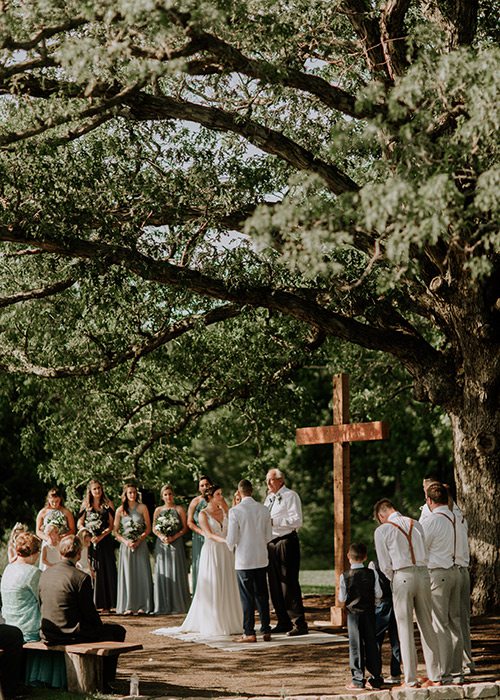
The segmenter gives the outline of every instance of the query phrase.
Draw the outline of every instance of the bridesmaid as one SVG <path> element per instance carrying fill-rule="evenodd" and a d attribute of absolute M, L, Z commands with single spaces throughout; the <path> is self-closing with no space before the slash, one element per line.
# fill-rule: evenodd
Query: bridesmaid
<path fill-rule="evenodd" d="M 153 611 L 153 588 L 148 546 L 145 541 L 151 530 L 150 517 L 146 506 L 139 502 L 139 496 L 136 485 L 128 482 L 124 488 L 121 498 L 122 504 L 116 511 L 113 534 L 120 543 L 118 574 L 118 583 L 116 613 L 126 615 L 144 613 L 149 613 Z"/>
<path fill-rule="evenodd" d="M 183 538 L 188 530 L 185 510 L 179 505 L 175 505 L 173 488 L 168 484 L 162 487 L 160 495 L 165 505 L 156 508 L 153 517 L 153 531 L 157 536 L 155 551 L 154 590 L 155 614 L 172 614 L 185 613 L 189 607 L 190 601 L 188 578 L 188 571 Z"/>
<path fill-rule="evenodd" d="M 49 523 L 53 523 L 57 525 L 59 532 L 62 536 L 66 534 L 75 534 L 75 522 L 72 514 L 64 505 L 64 499 L 61 492 L 58 488 L 51 488 L 47 494 L 45 506 L 38 514 L 36 520 L 36 534 L 42 540 L 47 540 L 46 527 Z"/>
<path fill-rule="evenodd" d="M 86 528 L 92 533 L 91 544 L 89 548 L 89 557 L 91 566 L 95 573 L 94 586 L 94 600 L 96 608 L 105 614 L 116 607 L 117 585 L 117 573 L 114 546 L 112 535 L 114 520 L 114 507 L 112 501 L 107 497 L 101 483 L 93 478 L 89 483 L 81 507 L 78 520 L 78 529 Z"/>
<path fill-rule="evenodd" d="M 199 560 L 204 542 L 204 537 L 203 532 L 199 524 L 199 512 L 208 505 L 204 497 L 206 492 L 212 485 L 212 481 L 208 476 L 204 475 L 199 477 L 198 487 L 200 494 L 192 499 L 188 508 L 187 519 L 188 528 L 192 530 L 192 556 L 191 579 L 191 585 L 193 596 L 195 592 L 197 581 Z"/>

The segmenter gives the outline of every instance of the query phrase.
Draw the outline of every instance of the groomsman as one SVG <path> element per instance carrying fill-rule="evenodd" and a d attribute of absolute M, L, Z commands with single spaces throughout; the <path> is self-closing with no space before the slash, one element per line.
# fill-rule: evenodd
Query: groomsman
<path fill-rule="evenodd" d="M 474 672 L 475 666 L 472 656 L 470 625 L 470 601 L 471 589 L 469 569 L 470 559 L 468 536 L 468 524 L 461 510 L 451 497 L 447 484 L 442 485 L 448 489 L 448 507 L 455 516 L 457 528 L 456 533 L 457 538 L 455 562 L 460 580 L 460 612 L 464 651 L 463 656 L 463 673 L 468 675 Z M 427 495 L 427 488 L 432 484 L 441 482 L 435 477 L 429 476 L 423 479 L 424 494 Z M 421 508 L 420 524 L 432 513 L 426 502 Z"/>
<path fill-rule="evenodd" d="M 457 521 L 455 514 L 448 507 L 448 490 L 441 483 L 432 483 L 427 490 L 426 504 L 432 513 L 421 521 L 429 554 L 428 565 L 431 580 L 432 614 L 434 628 L 437 633 L 443 683 L 452 683 L 454 675 L 459 683 L 463 681 L 462 667 L 463 653 L 463 640 L 461 628 L 460 601 L 460 575 L 455 563 L 457 548 L 458 531 L 462 526 Z"/>
<path fill-rule="evenodd" d="M 427 553 L 422 526 L 417 522 L 400 514 L 389 499 L 382 499 L 374 505 L 374 518 L 380 525 L 375 531 L 375 545 L 380 569 L 392 583 L 393 603 L 398 630 L 405 681 L 403 685 L 409 687 L 418 687 L 417 676 L 417 658 L 414 635 L 413 613 L 417 619 L 428 677 L 421 685 L 427 687 L 440 684 L 439 646 L 432 622 L 432 606 L 429 573 L 427 567 Z"/>
<path fill-rule="evenodd" d="M 299 582 L 300 554 L 300 546 L 297 531 L 302 525 L 302 512 L 300 498 L 296 492 L 286 487 L 284 474 L 278 469 L 270 469 L 265 477 L 269 492 L 264 504 L 270 511 L 272 522 L 272 539 L 268 546 L 269 560 L 268 576 L 271 598 L 278 621 L 272 631 L 276 633 L 287 633 L 289 637 L 308 634 L 308 627 L 306 622 L 301 590 Z"/>
<path fill-rule="evenodd" d="M 229 521 L 226 543 L 230 549 L 236 546 L 235 566 L 243 612 L 243 623 L 244 635 L 238 642 L 256 642 L 255 625 L 255 607 L 259 613 L 263 641 L 271 641 L 269 601 L 266 576 L 268 563 L 267 543 L 272 539 L 271 519 L 269 511 L 265 506 L 255 501 L 252 496 L 253 488 L 250 481 L 243 479 L 238 483 L 238 492 L 241 497 L 241 502 L 229 510 Z"/>

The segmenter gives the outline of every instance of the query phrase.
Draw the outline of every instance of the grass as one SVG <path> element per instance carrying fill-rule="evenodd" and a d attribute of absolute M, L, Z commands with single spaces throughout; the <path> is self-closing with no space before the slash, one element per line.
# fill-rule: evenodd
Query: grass
<path fill-rule="evenodd" d="M 301 571 L 299 578 L 303 594 L 308 594 L 331 595 L 334 593 L 334 579 L 335 581 L 334 571 L 330 569 L 331 570 L 311 570 Z"/>

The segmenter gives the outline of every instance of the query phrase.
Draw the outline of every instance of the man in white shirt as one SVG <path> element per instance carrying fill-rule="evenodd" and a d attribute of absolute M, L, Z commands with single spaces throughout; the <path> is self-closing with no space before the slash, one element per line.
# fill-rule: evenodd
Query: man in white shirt
<path fill-rule="evenodd" d="M 460 615 L 460 576 L 455 563 L 457 548 L 457 526 L 455 514 L 448 507 L 448 491 L 442 484 L 434 483 L 428 487 L 426 503 L 431 512 L 429 516 L 423 519 L 422 525 L 429 554 L 428 565 L 431 581 L 432 615 L 433 624 L 438 638 L 442 677 L 443 683 L 452 683 L 454 675 L 459 683 L 463 682 L 462 671 L 463 643 Z"/>
<path fill-rule="evenodd" d="M 469 674 L 474 672 L 475 666 L 472 656 L 472 652 L 470 628 L 470 601 L 471 589 L 469 569 L 470 559 L 468 536 L 468 523 L 461 510 L 450 495 L 450 490 L 447 484 L 442 484 L 448 491 L 448 507 L 455 517 L 456 529 L 456 547 L 455 564 L 457 568 L 460 581 L 460 608 L 461 628 L 463 639 L 463 673 Z M 427 489 L 431 484 L 442 483 L 435 477 L 429 476 L 423 479 L 423 487 L 425 496 L 427 496 Z M 432 512 L 426 502 L 421 508 L 421 514 L 419 520 L 421 524 L 430 516 Z"/>
<path fill-rule="evenodd" d="M 267 544 L 272 539 L 271 518 L 268 508 L 254 500 L 252 496 L 253 488 L 250 481 L 243 479 L 238 483 L 238 491 L 241 497 L 241 502 L 229 510 L 229 521 L 226 543 L 230 549 L 236 546 L 235 565 L 243 611 L 243 622 L 244 636 L 238 641 L 245 642 L 256 642 L 255 625 L 255 608 L 257 607 L 264 641 L 271 641 L 271 631 L 267 577 L 268 555 Z"/>
<path fill-rule="evenodd" d="M 375 504 L 374 515 L 376 520 L 380 525 L 375 532 L 375 545 L 380 569 L 392 583 L 393 603 L 398 632 L 405 679 L 404 686 L 418 687 L 417 676 L 417 658 L 413 626 L 413 613 L 415 612 L 419 629 L 428 678 L 421 686 L 427 687 L 440 684 L 440 673 L 438 641 L 432 623 L 432 606 L 429 573 L 427 567 L 427 553 L 422 525 L 408 517 L 402 516 L 388 499 L 382 499 Z"/>
<path fill-rule="evenodd" d="M 270 469 L 265 477 L 269 492 L 264 504 L 271 514 L 272 524 L 272 539 L 268 546 L 269 558 L 268 578 L 271 598 L 278 621 L 272 632 L 277 633 L 286 633 L 291 636 L 308 634 L 308 627 L 306 622 L 301 590 L 299 582 L 300 554 L 300 547 L 297 531 L 302 526 L 302 512 L 300 498 L 296 492 L 286 487 L 284 475 L 279 469 Z"/>

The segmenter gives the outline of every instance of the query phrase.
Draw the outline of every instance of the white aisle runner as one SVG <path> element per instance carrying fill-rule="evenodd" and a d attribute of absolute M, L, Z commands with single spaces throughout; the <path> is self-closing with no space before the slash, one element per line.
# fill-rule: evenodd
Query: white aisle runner
<path fill-rule="evenodd" d="M 208 637 L 197 633 L 190 633 L 180 632 L 180 627 L 165 627 L 152 631 L 152 634 L 171 637 L 186 642 L 200 643 L 215 648 L 227 651 L 245 651 L 255 649 L 271 649 L 276 646 L 321 644 L 348 641 L 347 637 L 341 635 L 328 633 L 320 631 L 310 630 L 309 634 L 295 637 L 289 637 L 285 634 L 273 635 L 271 642 L 264 642 L 261 635 L 257 634 L 257 643 L 240 643 L 233 641 L 239 637 L 235 636 Z"/>

